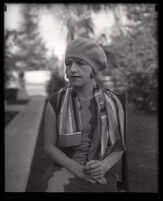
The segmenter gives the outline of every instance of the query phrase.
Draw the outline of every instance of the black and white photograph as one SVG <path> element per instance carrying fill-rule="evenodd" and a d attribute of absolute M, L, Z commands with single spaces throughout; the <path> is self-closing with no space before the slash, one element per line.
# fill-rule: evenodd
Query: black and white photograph
<path fill-rule="evenodd" d="M 49 193 L 114 193 L 118 194 L 131 193 L 159 193 L 159 171 L 158 98 L 158 8 L 156 3 L 65 3 L 4 3 L 4 103 L 5 119 L 4 140 L 5 192 L 30 192 L 34 193 L 38 192 Z"/>

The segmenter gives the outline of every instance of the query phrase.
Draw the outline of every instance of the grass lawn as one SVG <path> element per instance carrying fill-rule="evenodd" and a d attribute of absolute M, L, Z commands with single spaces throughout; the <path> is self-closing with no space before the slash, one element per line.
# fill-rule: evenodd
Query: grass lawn
<path fill-rule="evenodd" d="M 158 178 L 157 180 L 158 174 L 158 122 L 157 115 L 148 114 L 144 113 L 141 111 L 131 110 L 129 107 L 128 112 L 128 130 L 127 134 L 128 138 L 127 137 L 128 145 L 128 163 L 129 175 L 128 173 L 129 180 L 129 184 L 130 192 L 157 192 L 158 190 Z"/>

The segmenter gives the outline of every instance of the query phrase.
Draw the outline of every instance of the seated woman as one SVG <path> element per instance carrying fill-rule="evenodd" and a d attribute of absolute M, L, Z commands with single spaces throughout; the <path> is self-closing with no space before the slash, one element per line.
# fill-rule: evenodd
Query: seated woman
<path fill-rule="evenodd" d="M 96 76 L 98 72 L 104 70 L 107 66 L 106 56 L 103 50 L 94 40 L 81 38 L 71 41 L 66 50 L 65 58 L 66 74 L 69 80 L 70 85 L 53 94 L 47 103 L 45 115 L 44 146 L 46 152 L 51 159 L 51 166 L 43 179 L 42 191 L 47 192 L 117 192 L 117 172 L 116 165 L 121 158 L 122 155 L 125 150 L 124 137 L 124 115 L 122 106 L 117 96 L 108 90 L 98 85 L 96 81 Z"/>

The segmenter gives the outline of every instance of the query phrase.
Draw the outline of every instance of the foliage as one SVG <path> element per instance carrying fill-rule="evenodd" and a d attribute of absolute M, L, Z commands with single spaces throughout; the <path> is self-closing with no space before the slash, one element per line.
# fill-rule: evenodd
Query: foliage
<path fill-rule="evenodd" d="M 24 8 L 23 12 L 24 16 L 24 22 L 20 29 L 16 30 L 5 30 L 5 82 L 6 82 L 10 79 L 12 71 L 33 70 L 45 69 L 47 67 L 46 50 L 45 46 L 40 36 L 39 37 L 38 26 L 37 15 L 35 11 L 36 7 L 30 5 L 24 4 Z"/>
<path fill-rule="evenodd" d="M 23 13 L 24 15 L 24 23 L 21 29 L 21 35 L 19 35 L 19 53 L 22 59 L 21 61 L 22 67 L 23 65 L 26 70 L 36 70 L 45 69 L 47 66 L 46 50 L 45 45 L 42 40 L 42 39 L 39 34 L 38 25 L 38 20 L 37 18 L 38 16 L 36 11 L 38 7 L 25 4 Z"/>
<path fill-rule="evenodd" d="M 157 17 L 154 4 L 99 4 L 45 4 L 29 5 L 25 4 L 24 9 L 24 16 L 25 18 L 24 25 L 20 31 L 7 32 L 5 39 L 6 44 L 5 53 L 5 79 L 8 79 L 8 69 L 15 68 L 19 68 L 22 66 L 27 69 L 33 69 L 48 68 L 52 69 L 53 64 L 57 63 L 57 58 L 50 58 L 49 63 L 45 57 L 46 51 L 45 46 L 38 33 L 38 21 L 37 17 L 38 11 L 42 12 L 44 7 L 49 12 L 53 13 L 55 18 L 57 18 L 68 30 L 67 42 L 77 37 L 82 36 L 88 38 L 96 38 L 92 19 L 90 14 L 93 12 L 97 13 L 102 10 L 107 12 L 111 11 L 114 14 L 115 24 L 112 28 L 111 43 L 110 45 L 108 41 L 109 37 L 106 33 L 101 33 L 101 39 L 99 36 L 99 41 L 104 49 L 108 60 L 108 71 L 111 75 L 114 82 L 115 90 L 127 90 L 129 95 L 128 96 L 130 101 L 132 101 L 140 108 L 152 111 L 157 110 L 157 90 L 158 86 L 157 79 L 158 68 L 157 59 L 158 55 L 157 54 Z M 52 76 L 47 89 L 49 94 L 58 89 L 65 84 L 64 78 L 54 69 Z M 124 25 L 122 19 L 121 12 L 122 10 L 128 18 L 129 23 Z M 11 37 L 15 46 L 18 47 L 18 51 L 14 52 L 10 51 L 13 44 L 9 43 Z"/>
<path fill-rule="evenodd" d="M 113 41 L 111 45 L 104 49 L 113 53 L 118 67 L 112 68 L 111 72 L 115 85 L 115 90 L 128 90 L 128 94 L 129 100 L 135 103 L 137 107 L 144 110 L 153 111 L 157 111 L 157 91 L 158 87 L 157 78 L 158 69 L 157 58 L 157 39 L 156 35 L 157 29 L 156 16 L 152 16 L 156 13 L 153 12 L 153 5 L 143 6 L 138 5 L 134 6 L 128 5 L 129 9 L 128 12 L 134 21 L 134 25 L 130 26 L 130 33 L 127 35 L 122 37 L 120 36 L 113 37 Z"/>
<path fill-rule="evenodd" d="M 90 14 L 91 6 L 87 4 L 46 4 L 44 7 L 44 9 L 50 11 L 54 16 L 56 18 L 64 25 L 62 26 L 66 26 L 67 30 L 68 30 L 67 41 L 68 42 L 72 40 L 77 37 L 81 36 L 84 37 L 89 38 L 94 36 L 94 26 Z M 43 9 L 43 7 L 40 8 Z"/>
<path fill-rule="evenodd" d="M 17 36 L 19 33 L 19 31 L 15 30 L 9 30 L 7 29 L 5 33 L 5 38 L 4 42 L 5 48 L 5 61 L 4 78 L 5 84 L 7 84 L 10 79 L 11 76 L 12 78 L 12 71 L 17 69 L 16 63 L 19 59 L 19 55 L 17 55 L 17 53 L 13 51 L 13 49 L 17 44 Z"/>
<path fill-rule="evenodd" d="M 67 5 L 52 6 L 51 9 L 56 11 L 58 18 L 62 20 L 66 25 L 68 29 L 68 41 L 80 36 L 83 36 L 89 38 L 94 37 L 94 29 L 90 13 L 91 11 L 98 12 L 102 9 L 106 11 L 111 10 L 114 16 L 115 22 L 114 28 L 112 32 L 112 42 L 110 46 L 105 39 L 101 44 L 104 49 L 109 62 L 107 75 L 111 73 L 115 88 L 116 91 L 123 90 L 127 90 L 129 95 L 129 100 L 135 103 L 137 107 L 148 110 L 153 111 L 157 109 L 157 64 L 157 16 L 155 12 L 153 4 L 134 4 L 136 5 L 127 4 L 124 6 L 120 5 L 108 4 L 104 7 L 101 3 L 94 6 L 90 4 L 85 5 L 71 4 L 65 4 Z M 130 23 L 123 25 L 120 14 L 121 10 L 126 13 Z M 103 33 L 101 37 L 107 38 L 108 36 Z M 100 36 L 99 41 L 100 43 Z"/>

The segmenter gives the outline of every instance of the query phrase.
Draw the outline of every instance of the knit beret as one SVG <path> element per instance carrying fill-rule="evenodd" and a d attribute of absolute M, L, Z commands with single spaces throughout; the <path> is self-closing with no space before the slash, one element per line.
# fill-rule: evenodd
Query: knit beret
<path fill-rule="evenodd" d="M 79 58 L 87 62 L 93 68 L 96 73 L 103 70 L 107 67 L 107 59 L 104 51 L 94 40 L 90 39 L 83 38 L 80 38 L 73 40 L 68 44 L 65 55 L 65 60 L 68 58 L 72 57 Z"/>

